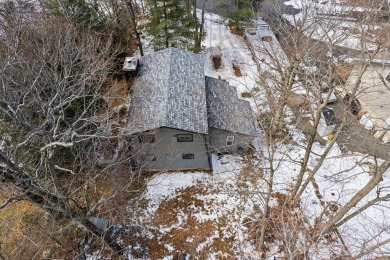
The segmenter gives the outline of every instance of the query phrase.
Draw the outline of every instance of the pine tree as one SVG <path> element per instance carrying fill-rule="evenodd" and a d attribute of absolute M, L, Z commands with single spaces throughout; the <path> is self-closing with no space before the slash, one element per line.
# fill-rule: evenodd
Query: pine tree
<path fill-rule="evenodd" d="M 60 17 L 64 17 L 67 21 L 74 25 L 97 32 L 111 35 L 114 46 L 119 49 L 123 49 L 126 48 L 131 40 L 132 35 L 129 35 L 129 22 L 131 18 L 125 1 L 119 0 L 109 0 L 111 1 L 103 0 L 41 0 L 44 4 L 45 9 L 49 14 Z"/>
<path fill-rule="evenodd" d="M 244 21 L 251 17 L 253 17 L 254 11 L 256 11 L 259 5 L 262 1 L 263 0 L 219 0 L 218 5 L 219 9 L 227 11 L 227 17 L 231 19 L 234 23 L 235 27 L 240 30 L 240 26 L 239 21 Z"/>
<path fill-rule="evenodd" d="M 195 45 L 197 21 L 188 10 L 188 6 L 181 0 L 149 0 L 150 21 L 147 25 L 147 31 L 150 36 L 152 36 L 151 44 L 155 50 L 171 47 L 176 47 L 186 49 L 192 49 Z"/>
<path fill-rule="evenodd" d="M 57 16 L 65 16 L 71 23 L 84 26 L 95 30 L 100 30 L 104 29 L 106 22 L 107 24 L 106 17 L 100 13 L 98 5 L 95 3 L 84 0 L 62 0 L 58 1 L 48 0 L 44 2 L 47 11 Z"/>

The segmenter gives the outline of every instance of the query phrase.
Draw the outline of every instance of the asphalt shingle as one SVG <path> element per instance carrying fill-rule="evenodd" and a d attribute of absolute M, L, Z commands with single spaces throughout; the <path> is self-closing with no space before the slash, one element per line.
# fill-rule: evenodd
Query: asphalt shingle
<path fill-rule="evenodd" d="M 127 134 L 138 133 L 163 127 L 173 128 L 198 133 L 207 134 L 210 127 L 252 136 L 257 134 L 252 111 L 248 102 L 238 98 L 235 87 L 230 86 L 227 82 L 204 76 L 204 56 L 175 48 L 169 48 L 142 57 L 139 62 L 139 75 L 131 87 L 132 91 L 128 123 L 126 129 Z"/>
<path fill-rule="evenodd" d="M 247 135 L 256 136 L 258 133 L 255 126 L 253 114 L 249 102 L 238 98 L 237 95 L 236 88 L 229 85 L 226 81 L 215 79 L 210 77 L 206 77 L 206 87 L 208 111 L 208 119 L 209 127 Z"/>
<path fill-rule="evenodd" d="M 139 76 L 132 87 L 132 97 L 127 128 L 127 132 L 131 134 L 154 129 L 161 127 L 169 127 L 193 132 L 206 134 L 208 133 L 207 110 L 205 88 L 204 61 L 204 56 L 181 50 L 174 48 L 169 48 L 158 52 L 145 56 L 140 59 Z"/>

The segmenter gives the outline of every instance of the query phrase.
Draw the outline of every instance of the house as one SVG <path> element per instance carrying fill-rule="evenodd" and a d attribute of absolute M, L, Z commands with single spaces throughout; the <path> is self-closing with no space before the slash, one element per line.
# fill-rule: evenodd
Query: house
<path fill-rule="evenodd" d="M 321 112 L 321 116 L 317 129 L 317 133 L 322 137 L 326 137 L 333 133 L 334 130 L 337 124 L 333 109 L 328 107 L 323 107 Z"/>
<path fill-rule="evenodd" d="M 144 171 L 179 170 L 190 170 L 195 169 L 208 170 L 212 168 L 210 157 L 210 153 L 236 152 L 241 153 L 247 151 L 250 146 L 250 142 L 257 133 L 249 102 L 239 99 L 235 88 L 224 81 L 206 77 L 204 71 L 204 56 L 174 48 L 173 47 L 141 57 L 138 61 L 137 77 L 131 86 L 131 98 L 128 119 L 125 131 L 130 137 L 131 141 L 130 150 L 134 167 Z"/>
<path fill-rule="evenodd" d="M 206 77 L 206 92 L 209 130 L 208 135 L 208 140 L 212 153 L 245 153 L 248 149 L 248 145 L 254 137 L 258 134 L 254 125 L 254 119 L 251 108 L 248 102 L 237 97 L 236 88 L 230 85 L 225 81 L 209 77 Z"/>
<path fill-rule="evenodd" d="M 371 121 L 375 124 L 373 129 L 375 132 L 374 136 L 386 143 L 390 141 L 390 129 L 389 125 L 390 121 L 390 64 L 384 59 L 379 56 L 371 60 L 370 64 L 361 77 L 361 81 L 357 88 L 356 94 L 355 96 L 361 105 L 361 111 L 369 114 Z M 363 65 L 359 64 L 354 67 L 346 83 L 346 92 L 351 93 L 357 80 L 362 67 Z"/>

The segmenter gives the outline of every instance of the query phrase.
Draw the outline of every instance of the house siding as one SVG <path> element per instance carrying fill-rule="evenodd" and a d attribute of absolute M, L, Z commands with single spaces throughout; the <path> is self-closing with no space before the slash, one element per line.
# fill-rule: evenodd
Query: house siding
<path fill-rule="evenodd" d="M 152 143 L 140 143 L 137 136 L 132 140 L 132 148 L 133 159 L 137 168 L 143 171 L 179 170 L 183 170 L 200 169 L 209 170 L 211 169 L 209 161 L 206 143 L 205 139 L 205 135 L 201 134 L 164 127 L 151 131 L 146 132 L 142 134 L 154 134 L 155 141 Z M 177 142 L 177 134 L 193 134 L 193 142 Z M 183 159 L 183 154 L 194 154 L 194 159 Z M 155 158 L 155 162 L 151 160 Z"/>
<path fill-rule="evenodd" d="M 250 147 L 251 140 L 254 138 L 251 136 L 235 133 L 219 129 L 214 128 L 210 128 L 209 131 L 209 137 L 208 137 L 211 150 L 214 153 L 237 153 L 237 152 L 240 146 L 240 149 L 241 147 L 243 152 L 247 152 Z M 234 141 L 232 145 L 227 146 L 226 143 L 228 135 L 229 136 L 234 136 Z"/>

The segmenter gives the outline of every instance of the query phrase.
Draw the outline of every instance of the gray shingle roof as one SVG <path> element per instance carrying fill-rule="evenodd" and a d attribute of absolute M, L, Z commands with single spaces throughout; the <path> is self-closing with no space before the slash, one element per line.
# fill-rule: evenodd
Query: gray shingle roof
<path fill-rule="evenodd" d="M 258 134 L 258 133 L 254 124 L 254 119 L 252 110 L 248 101 L 242 100 L 237 97 L 236 87 L 231 86 L 225 81 L 224 81 L 208 77 L 206 77 L 206 87 L 208 111 L 208 119 L 209 127 L 211 127 L 237 133 L 254 136 Z"/>
<path fill-rule="evenodd" d="M 174 48 L 170 48 L 142 57 L 139 61 L 139 77 L 133 82 L 129 115 L 126 133 L 133 134 L 164 127 L 174 128 L 197 133 L 207 134 L 210 127 L 252 136 L 257 134 L 252 112 L 249 102 L 239 99 L 237 95 L 236 88 L 221 80 L 205 77 L 204 72 L 204 56 Z"/>
<path fill-rule="evenodd" d="M 204 56 L 181 50 L 174 48 L 169 48 L 158 52 L 145 56 L 140 59 L 139 70 L 139 78 L 136 79 L 132 88 L 131 100 L 127 130 L 129 134 L 137 133 L 162 127 L 169 127 L 199 133 L 208 134 L 207 109 L 205 87 L 204 62 Z"/>

